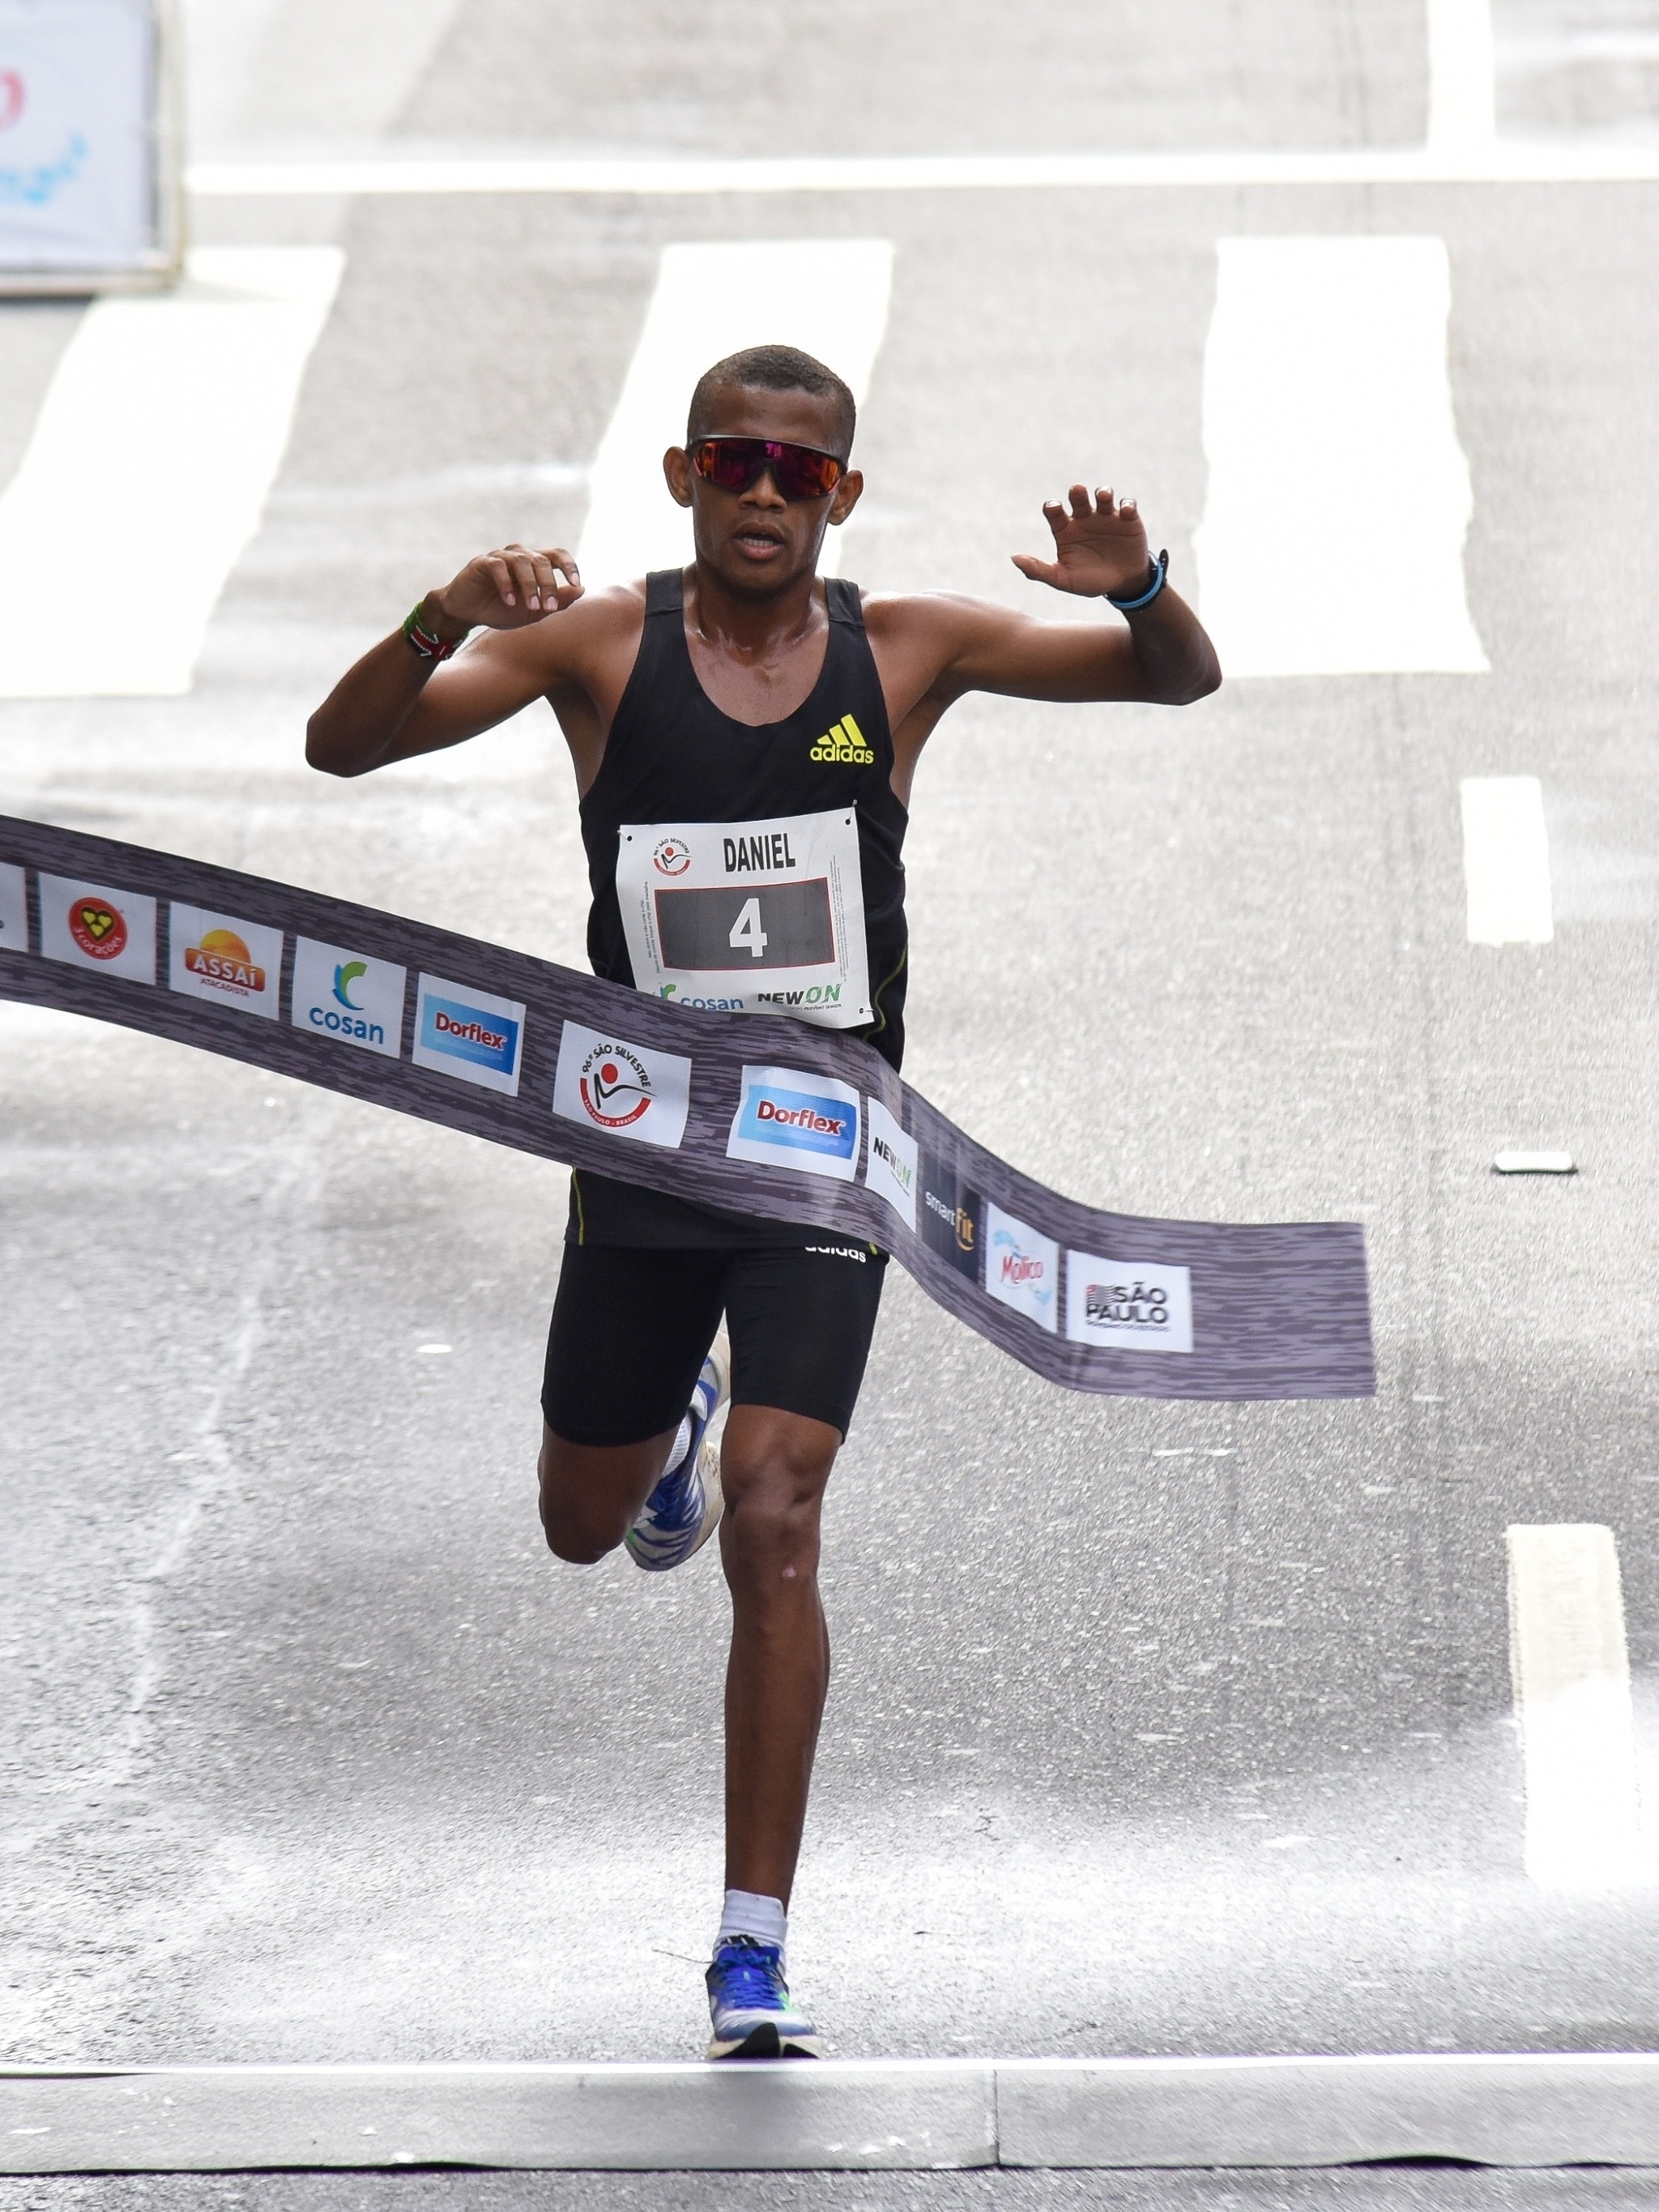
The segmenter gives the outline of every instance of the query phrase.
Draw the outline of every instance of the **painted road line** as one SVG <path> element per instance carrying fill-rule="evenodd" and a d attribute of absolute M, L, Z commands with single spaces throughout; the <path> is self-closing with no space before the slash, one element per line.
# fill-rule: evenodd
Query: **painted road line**
<path fill-rule="evenodd" d="M 1659 2054 L 1443 2054 L 1392 2056 L 779 2062 L 726 2068 L 696 2064 L 474 2064 L 15 2069 L 0 2075 L 0 2173 L 252 2171 L 283 2167 L 376 2170 L 435 2163 L 497 2169 L 615 2171 L 1311 2166 L 1408 2157 L 1438 2157 L 1511 2166 L 1659 2163 Z"/>
<path fill-rule="evenodd" d="M 0 498 L 0 603 L 7 611 L 7 647 L 0 659 L 0 697 L 168 695 L 188 691 L 214 606 L 238 555 L 254 532 L 288 441 L 301 380 L 337 288 L 344 261 L 335 247 L 198 249 L 179 289 L 161 296 L 101 299 L 87 312 L 60 361 L 17 474 Z M 88 565 L 111 585 L 86 599 Z"/>
<path fill-rule="evenodd" d="M 1494 45 L 1491 0 L 1426 0 L 1429 74 L 1427 149 L 1460 153 L 1476 157 L 1492 146 L 1496 137 Z"/>
<path fill-rule="evenodd" d="M 1630 1885 L 1642 1879 L 1635 1735 L 1619 1563 L 1612 1530 L 1595 1524 L 1513 1526 L 1507 1530 L 1511 1668 L 1525 1777 L 1525 1869 L 1531 1881 L 1547 1888 L 1579 1890 Z"/>
<path fill-rule="evenodd" d="M 682 566 L 692 557 L 690 519 L 671 499 L 661 474 L 663 452 L 684 441 L 688 403 L 699 374 L 718 359 L 742 347 L 775 340 L 799 346 L 834 367 L 861 401 L 887 319 L 893 255 L 890 241 L 865 239 L 771 240 L 669 245 L 663 250 L 656 288 L 617 405 L 590 473 L 590 507 L 577 556 L 585 582 L 624 581 L 654 568 Z M 819 573 L 835 574 L 839 553 L 838 532 L 830 532 Z"/>
<path fill-rule="evenodd" d="M 1540 1175 L 1571 1176 L 1577 1171 L 1571 1153 L 1563 1151 L 1500 1151 L 1494 1158 L 1492 1164 L 1493 1171 L 1502 1175 Z"/>
<path fill-rule="evenodd" d="M 1429 671 L 1480 672 L 1488 666 L 1466 606 L 1462 548 L 1473 504 L 1468 465 L 1457 440 L 1446 360 L 1450 264 L 1437 237 L 1234 238 L 1219 241 L 1217 300 L 1205 356 L 1204 437 L 1210 471 L 1206 510 L 1195 538 L 1202 615 L 1229 677 Z"/>
<path fill-rule="evenodd" d="M 1547 835 L 1540 781 L 1528 775 L 1463 779 L 1461 789 L 1468 941 L 1480 945 L 1542 944 L 1553 939 L 1553 902 Z"/>
<path fill-rule="evenodd" d="M 188 172 L 188 188 L 198 198 L 414 196 L 474 193 L 659 197 L 1023 190 L 1099 190 L 1299 185 L 1620 183 L 1659 181 L 1659 143 L 1607 143 L 1564 137 L 1559 140 L 1452 141 L 1435 146 L 1273 152 L 1260 150 L 1046 155 L 820 156 L 720 159 L 536 156 L 428 158 L 370 157 L 313 161 L 198 163 Z"/>

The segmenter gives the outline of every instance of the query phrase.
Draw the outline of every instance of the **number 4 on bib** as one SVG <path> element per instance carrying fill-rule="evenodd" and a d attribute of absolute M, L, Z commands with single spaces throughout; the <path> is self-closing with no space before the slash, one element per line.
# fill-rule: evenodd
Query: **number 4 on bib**
<path fill-rule="evenodd" d="M 760 904 L 758 896 L 751 896 L 744 902 L 729 934 L 728 941 L 732 949 L 746 949 L 752 958 L 757 960 L 763 957 L 769 940 L 761 924 Z"/>

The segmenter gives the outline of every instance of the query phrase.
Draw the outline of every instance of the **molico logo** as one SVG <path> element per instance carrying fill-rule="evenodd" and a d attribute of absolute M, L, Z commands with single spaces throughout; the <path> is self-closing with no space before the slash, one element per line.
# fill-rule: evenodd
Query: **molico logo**
<path fill-rule="evenodd" d="M 419 978 L 415 1041 L 410 1058 L 416 1066 L 463 1079 L 510 1097 L 518 1096 L 526 1018 L 525 1006 L 477 989 L 422 974 Z"/>
<path fill-rule="evenodd" d="M 793 1070 L 745 1066 L 742 1072 L 742 1101 L 733 1119 L 726 1156 L 761 1164 L 781 1166 L 850 1182 L 856 1173 L 860 1134 L 859 1092 L 838 1080 Z"/>
<path fill-rule="evenodd" d="M 953 1164 L 944 1159 L 923 1152 L 920 1164 L 921 1198 L 917 1226 L 927 1247 L 971 1280 L 978 1281 L 982 1201 L 979 1194 L 959 1182 Z"/>
<path fill-rule="evenodd" d="M 390 1057 L 399 1057 L 407 973 L 403 966 L 360 955 L 346 949 L 301 937 L 296 942 L 289 1016 L 294 1026 Z"/>
<path fill-rule="evenodd" d="M 853 715 L 849 712 L 817 741 L 810 750 L 809 758 L 814 763 L 866 766 L 873 764 L 875 754 Z"/>
<path fill-rule="evenodd" d="M 1051 1333 L 1057 1330 L 1058 1244 L 991 1203 L 986 1209 L 985 1288 L 990 1296 Z"/>
<path fill-rule="evenodd" d="M 1183 1267 L 1141 1262 L 1126 1263 L 1096 1255 L 1067 1252 L 1066 1336 L 1073 1341 L 1115 1349 L 1190 1353 L 1194 1347 L 1190 1271 Z"/>
<path fill-rule="evenodd" d="M 283 944 L 282 931 L 174 902 L 170 909 L 169 985 L 173 990 L 208 1001 L 228 1002 L 270 1018 L 276 1018 Z"/>
<path fill-rule="evenodd" d="M 42 873 L 39 878 L 42 953 L 46 957 L 151 985 L 155 982 L 156 900 L 147 896 Z"/>
<path fill-rule="evenodd" d="M 678 1149 L 682 1140 L 688 1115 L 692 1062 L 690 1058 L 651 1050 L 568 1021 L 563 1024 L 552 1102 L 554 1114 L 629 1140 Z"/>
<path fill-rule="evenodd" d="M 916 1228 L 916 1192 L 919 1161 L 917 1146 L 879 1099 L 868 1101 L 868 1148 L 865 1179 L 869 1188 L 881 1195 L 911 1230 Z"/>

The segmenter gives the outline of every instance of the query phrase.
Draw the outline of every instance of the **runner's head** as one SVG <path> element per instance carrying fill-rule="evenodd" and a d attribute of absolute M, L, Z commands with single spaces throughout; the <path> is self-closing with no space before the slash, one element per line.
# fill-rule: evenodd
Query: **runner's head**
<path fill-rule="evenodd" d="M 798 349 L 776 344 L 750 348 L 719 362 L 701 377 L 691 398 L 686 448 L 672 448 L 664 460 L 669 486 L 677 501 L 691 508 L 698 561 L 743 596 L 768 599 L 815 571 L 825 527 L 849 514 L 862 489 L 861 475 L 846 466 L 856 422 L 852 391 L 832 370 Z M 767 456 L 757 448 L 765 443 L 800 450 Z"/>

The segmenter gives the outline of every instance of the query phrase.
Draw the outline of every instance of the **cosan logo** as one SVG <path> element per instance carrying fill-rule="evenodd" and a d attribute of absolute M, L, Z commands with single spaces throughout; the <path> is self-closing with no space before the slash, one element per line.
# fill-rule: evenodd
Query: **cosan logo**
<path fill-rule="evenodd" d="M 294 1026 L 391 1058 L 400 1055 L 407 972 L 402 966 L 302 937 L 296 940 L 291 995 L 291 1019 Z"/>
<path fill-rule="evenodd" d="M 659 997 L 679 1006 L 709 1011 L 746 1011 L 746 1001 L 742 996 L 725 996 L 709 997 L 684 993 L 676 982 L 666 982 L 659 987 Z"/>
<path fill-rule="evenodd" d="M 222 927 L 205 931 L 198 943 L 185 945 L 183 956 L 185 969 L 202 983 L 239 997 L 264 994 L 267 987 L 266 970 L 256 962 L 246 941 L 236 932 Z"/>
<path fill-rule="evenodd" d="M 724 837 L 722 841 L 725 872 L 729 875 L 759 872 L 772 874 L 797 867 L 787 831 Z"/>

